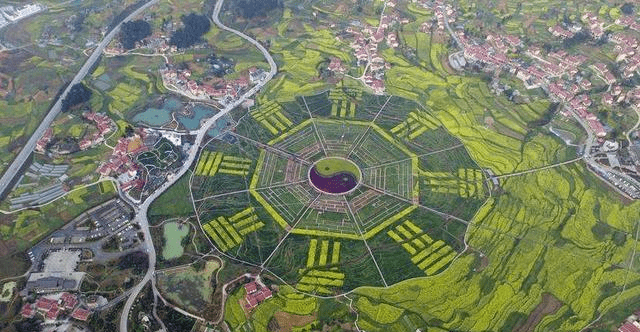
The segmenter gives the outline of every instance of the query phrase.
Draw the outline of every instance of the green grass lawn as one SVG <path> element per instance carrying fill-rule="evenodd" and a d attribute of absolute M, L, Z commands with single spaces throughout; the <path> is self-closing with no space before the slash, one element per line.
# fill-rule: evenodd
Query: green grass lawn
<path fill-rule="evenodd" d="M 320 175 L 329 177 L 337 173 L 343 172 L 347 172 L 359 177 L 360 179 L 361 173 L 358 167 L 351 161 L 341 158 L 332 157 L 319 160 L 315 165 L 316 169 Z"/>
<path fill-rule="evenodd" d="M 187 173 L 154 201 L 151 205 L 149 211 L 149 216 L 170 216 L 174 217 L 181 216 L 189 216 L 193 214 L 193 206 L 191 202 L 189 190 L 189 181 L 190 173 Z"/>

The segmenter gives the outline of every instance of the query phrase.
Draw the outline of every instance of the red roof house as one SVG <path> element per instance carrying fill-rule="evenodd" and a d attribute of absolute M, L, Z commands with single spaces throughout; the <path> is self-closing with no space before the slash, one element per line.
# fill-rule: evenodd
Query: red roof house
<path fill-rule="evenodd" d="M 270 289 L 267 287 L 266 287 L 262 289 L 262 293 L 264 294 L 264 298 L 267 299 L 271 298 L 272 297 L 272 293 Z"/>
<path fill-rule="evenodd" d="M 625 324 L 621 326 L 618 330 L 620 332 L 640 332 L 640 328 L 634 324 L 632 323 L 625 323 Z"/>
<path fill-rule="evenodd" d="M 247 303 L 246 308 L 250 309 L 254 307 L 258 304 L 257 300 L 252 296 L 248 295 L 246 298 Z"/>
<path fill-rule="evenodd" d="M 81 309 L 79 308 L 75 310 L 74 310 L 71 316 L 75 319 L 83 321 L 86 321 L 89 315 L 90 315 L 90 311 L 85 309 Z"/>
<path fill-rule="evenodd" d="M 22 317 L 26 318 L 30 318 L 34 316 L 35 312 L 34 308 L 32 304 L 26 304 L 22 307 L 21 312 Z"/>
<path fill-rule="evenodd" d="M 47 312 L 46 317 L 47 319 L 52 320 L 56 320 L 60 312 L 60 310 L 57 303 L 54 303 L 49 311 Z"/>
<path fill-rule="evenodd" d="M 247 294 L 251 294 L 255 292 L 257 289 L 257 285 L 255 282 L 252 282 L 245 284 L 244 287 L 247 293 Z"/>
<path fill-rule="evenodd" d="M 50 310 L 55 303 L 57 307 L 57 301 L 51 299 L 45 298 L 39 298 L 36 302 L 36 309 L 39 311 L 46 312 Z"/>
<path fill-rule="evenodd" d="M 61 297 L 63 301 L 64 308 L 68 310 L 73 309 L 78 303 L 77 297 L 69 293 L 63 293 Z"/>

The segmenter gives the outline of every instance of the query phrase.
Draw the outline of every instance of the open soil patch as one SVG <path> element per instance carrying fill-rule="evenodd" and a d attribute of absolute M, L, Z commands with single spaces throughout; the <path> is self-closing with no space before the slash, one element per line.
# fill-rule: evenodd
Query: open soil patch
<path fill-rule="evenodd" d="M 316 319 L 316 315 L 307 315 L 305 316 L 292 314 L 284 312 L 275 312 L 275 317 L 279 326 L 278 331 L 284 332 L 291 331 L 295 327 L 301 327 L 306 325 L 312 322 Z"/>
<path fill-rule="evenodd" d="M 559 300 L 552 295 L 547 293 L 543 294 L 541 303 L 537 306 L 529 316 L 524 324 L 513 331 L 520 332 L 528 332 L 533 331 L 537 325 L 542 319 L 545 315 L 553 314 L 561 308 L 562 304 Z"/>

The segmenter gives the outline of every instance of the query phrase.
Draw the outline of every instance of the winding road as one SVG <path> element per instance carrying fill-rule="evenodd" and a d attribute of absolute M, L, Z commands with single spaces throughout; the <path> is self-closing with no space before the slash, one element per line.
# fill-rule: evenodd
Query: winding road
<path fill-rule="evenodd" d="M 158 2 L 158 0 L 150 0 L 125 18 L 108 33 L 97 46 L 93 52 L 60 96 L 27 142 L 0 179 L 0 198 L 6 194 L 12 181 L 16 176 L 33 151 L 37 142 L 61 111 L 62 101 L 67 95 L 74 85 L 81 82 L 95 63 L 99 58 L 105 48 L 117 34 L 122 23 L 126 22 L 138 15 L 152 5 Z"/>
<path fill-rule="evenodd" d="M 120 319 L 120 332 L 128 332 L 127 328 L 129 313 L 138 295 L 145 285 L 151 280 L 154 292 L 157 292 L 155 285 L 155 277 L 156 253 L 151 238 L 147 216 L 147 212 L 151 203 L 156 199 L 174 183 L 185 174 L 195 159 L 200 146 L 209 128 L 216 123 L 216 121 L 240 105 L 248 98 L 255 94 L 268 82 L 274 77 L 277 72 L 277 67 L 275 62 L 266 49 L 257 41 L 241 32 L 223 25 L 218 18 L 224 0 L 217 0 L 212 17 L 213 22 L 220 28 L 227 31 L 235 34 L 248 41 L 259 49 L 263 54 L 270 66 L 270 70 L 267 76 L 256 85 L 246 92 L 237 100 L 229 104 L 223 109 L 205 122 L 197 132 L 195 142 L 189 151 L 188 157 L 183 164 L 182 168 L 142 203 L 136 207 L 136 216 L 134 221 L 140 225 L 145 237 L 144 247 L 149 257 L 149 267 L 144 277 L 131 291 L 130 295 L 125 304 Z"/>

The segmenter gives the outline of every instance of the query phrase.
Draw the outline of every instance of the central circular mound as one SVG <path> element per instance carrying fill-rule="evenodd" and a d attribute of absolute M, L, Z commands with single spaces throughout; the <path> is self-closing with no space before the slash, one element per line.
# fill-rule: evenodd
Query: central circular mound
<path fill-rule="evenodd" d="M 347 159 L 339 157 L 328 157 L 319 160 L 310 167 L 308 176 L 310 182 L 315 189 L 326 194 L 337 195 L 348 193 L 354 190 L 360 182 L 361 178 L 361 171 L 355 163 Z"/>

